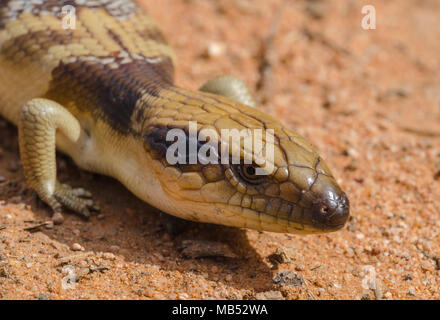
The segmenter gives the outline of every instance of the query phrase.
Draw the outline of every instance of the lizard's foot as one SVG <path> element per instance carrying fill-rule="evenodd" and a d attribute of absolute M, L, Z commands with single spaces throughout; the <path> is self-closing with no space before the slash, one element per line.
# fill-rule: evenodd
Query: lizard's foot
<path fill-rule="evenodd" d="M 90 216 L 90 211 L 95 211 L 99 210 L 91 198 L 91 193 L 81 188 L 74 189 L 65 184 L 61 184 L 57 181 L 56 172 L 56 160 L 55 156 L 56 142 L 56 135 L 57 131 L 62 134 L 72 143 L 78 143 L 81 139 L 81 135 L 84 134 L 77 119 L 71 114 L 61 105 L 51 100 L 35 98 L 24 104 L 20 111 L 19 128 L 19 132 L 20 152 L 27 184 L 36 191 L 42 201 L 46 203 L 53 209 L 54 213 L 52 220 L 57 224 L 62 223 L 63 219 L 61 214 L 63 207 L 71 210 L 87 218 Z"/>
<path fill-rule="evenodd" d="M 51 200 L 47 201 L 54 211 L 54 215 L 53 220 L 60 220 L 62 207 L 64 207 L 86 218 L 89 218 L 91 214 L 90 212 L 98 212 L 100 209 L 98 205 L 91 199 L 92 195 L 90 192 L 82 188 L 72 188 L 68 185 L 59 183 L 56 185 L 56 189 Z"/>

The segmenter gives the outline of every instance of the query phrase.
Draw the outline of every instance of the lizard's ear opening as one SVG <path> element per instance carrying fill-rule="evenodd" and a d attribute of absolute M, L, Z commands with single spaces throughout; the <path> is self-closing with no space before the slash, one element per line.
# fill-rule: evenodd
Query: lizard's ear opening
<path fill-rule="evenodd" d="M 150 127 L 144 134 L 144 149 L 151 154 L 154 159 L 161 158 L 165 158 L 166 156 L 168 146 L 167 144 L 166 137 L 168 132 L 168 128 L 156 127 Z"/>

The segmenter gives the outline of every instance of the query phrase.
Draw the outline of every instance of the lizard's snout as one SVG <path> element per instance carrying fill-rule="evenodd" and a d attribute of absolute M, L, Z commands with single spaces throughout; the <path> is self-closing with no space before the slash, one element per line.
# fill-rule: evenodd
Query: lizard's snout
<path fill-rule="evenodd" d="M 349 201 L 345 193 L 341 191 L 339 192 L 330 189 L 322 196 L 315 201 L 313 205 L 313 211 L 315 212 L 314 219 L 317 223 L 319 225 L 329 231 L 332 231 L 340 229 L 344 226 L 349 216 Z"/>

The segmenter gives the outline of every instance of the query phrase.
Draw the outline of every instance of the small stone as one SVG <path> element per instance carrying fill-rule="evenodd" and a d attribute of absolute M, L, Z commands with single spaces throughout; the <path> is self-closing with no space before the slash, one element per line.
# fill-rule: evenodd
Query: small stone
<path fill-rule="evenodd" d="M 279 291 L 269 291 L 265 292 L 261 292 L 256 294 L 255 298 L 258 300 L 282 300 L 283 298 L 283 296 L 281 292 Z"/>
<path fill-rule="evenodd" d="M 408 273 L 410 274 L 406 274 L 404 278 L 405 281 L 409 281 L 413 280 L 413 278 L 412 274 Z"/>
<path fill-rule="evenodd" d="M 85 249 L 80 245 L 81 244 L 76 243 L 75 243 L 71 246 L 71 250 L 74 251 L 81 251 Z"/>
<path fill-rule="evenodd" d="M 273 281 L 275 284 L 284 285 L 295 287 L 300 287 L 302 286 L 304 282 L 302 278 L 302 277 L 291 271 L 286 270 L 284 271 L 279 272 L 273 277 Z"/>
<path fill-rule="evenodd" d="M 79 236 L 80 234 L 80 230 L 79 229 L 75 229 L 71 232 L 76 236 Z"/>
<path fill-rule="evenodd" d="M 440 256 L 435 256 L 434 258 L 436 265 L 436 269 L 439 270 L 440 270 Z"/>
<path fill-rule="evenodd" d="M 116 256 L 112 253 L 108 252 L 104 252 L 106 253 L 103 253 L 103 258 L 107 260 L 111 260 L 112 261 L 116 259 Z"/>
<path fill-rule="evenodd" d="M 226 281 L 230 282 L 228 281 L 232 281 L 233 278 L 231 274 L 230 276 L 229 274 L 225 277 Z"/>
<path fill-rule="evenodd" d="M 47 221 L 45 225 L 45 228 L 48 229 L 53 229 L 54 225 L 54 222 L 52 221 Z"/>
<path fill-rule="evenodd" d="M 178 249 L 185 258 L 193 258 L 191 259 L 200 258 L 212 258 L 217 257 L 228 258 L 233 259 L 238 257 L 231 249 L 228 245 L 223 243 L 211 241 L 199 240 L 184 240 Z"/>
<path fill-rule="evenodd" d="M 415 288 L 412 286 L 410 286 L 409 289 L 408 294 L 412 296 L 415 296 Z"/>
<path fill-rule="evenodd" d="M 110 251 L 115 253 L 119 251 L 120 249 L 120 247 L 116 245 L 113 245 L 110 247 Z"/>
<path fill-rule="evenodd" d="M 305 267 L 303 265 L 299 264 L 298 263 L 295 267 L 295 270 L 298 271 L 304 271 L 305 269 Z"/>
<path fill-rule="evenodd" d="M 286 251 L 286 249 L 282 247 L 278 247 L 275 252 L 268 256 L 268 260 L 272 263 L 274 268 L 275 268 L 280 264 L 282 264 L 290 261 L 290 259 L 287 254 Z"/>
<path fill-rule="evenodd" d="M 344 170 L 349 171 L 355 171 L 357 170 L 359 166 L 357 162 L 354 160 L 352 160 L 344 169 Z"/>
<path fill-rule="evenodd" d="M 384 297 L 385 299 L 390 300 L 392 299 L 392 293 L 390 292 L 386 292 L 384 295 Z"/>
<path fill-rule="evenodd" d="M 184 293 L 180 293 L 182 294 L 179 294 L 178 298 L 180 299 L 178 300 L 187 300 L 189 298 L 188 294 Z"/>
<path fill-rule="evenodd" d="M 40 300 L 51 300 L 49 296 L 43 293 L 39 293 L 37 296 L 37 299 Z"/>
<path fill-rule="evenodd" d="M 2 183 L 6 181 L 6 178 L 2 176 L 0 176 L 0 183 Z"/>
<path fill-rule="evenodd" d="M 356 233 L 356 238 L 359 240 L 363 240 L 365 238 L 364 234 L 360 233 L 358 233 L 357 235 Z"/>
<path fill-rule="evenodd" d="M 209 44 L 206 52 L 206 56 L 209 57 L 218 57 L 224 54 L 226 48 L 224 44 L 222 43 L 217 42 L 213 42 Z"/>
<path fill-rule="evenodd" d="M 63 215 L 61 213 L 57 212 L 55 212 L 52 217 L 52 221 L 53 221 L 55 225 L 59 225 L 63 223 L 64 219 Z"/>

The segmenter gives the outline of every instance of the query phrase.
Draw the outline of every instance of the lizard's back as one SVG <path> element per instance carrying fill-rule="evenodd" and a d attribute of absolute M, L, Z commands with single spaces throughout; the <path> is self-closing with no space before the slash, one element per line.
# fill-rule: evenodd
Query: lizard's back
<path fill-rule="evenodd" d="M 18 112 L 22 104 L 35 97 L 46 97 L 58 102 L 67 108 L 75 115 L 93 113 L 95 118 L 102 117 L 113 126 L 118 127 L 119 131 L 129 130 L 129 121 L 139 94 L 148 89 L 153 93 L 158 84 L 173 83 L 173 54 L 164 37 L 152 19 L 131 0 L 105 0 L 95 1 L 73 0 L 28 0 L 0 0 L 0 114 L 17 125 Z"/>

